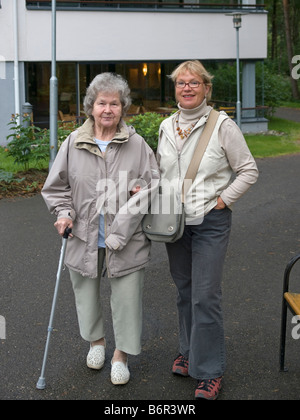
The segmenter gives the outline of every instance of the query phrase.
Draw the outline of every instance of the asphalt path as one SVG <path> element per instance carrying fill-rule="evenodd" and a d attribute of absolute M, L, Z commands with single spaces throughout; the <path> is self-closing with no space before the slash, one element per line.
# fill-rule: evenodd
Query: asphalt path
<path fill-rule="evenodd" d="M 297 122 L 300 122 L 300 108 L 296 108 L 280 107 L 275 112 L 275 116 L 280 118 L 289 120 Z"/>
<path fill-rule="evenodd" d="M 152 261 L 145 272 L 143 351 L 139 356 L 129 358 L 131 378 L 127 385 L 117 387 L 110 383 L 110 361 L 114 348 L 109 298 L 110 293 L 108 278 L 102 280 L 107 333 L 107 362 L 99 373 L 86 368 L 85 360 L 89 345 L 82 340 L 79 334 L 73 296 L 67 270 L 63 271 L 46 371 L 46 390 L 36 390 L 36 383 L 40 375 L 59 257 L 61 242 L 53 226 L 54 220 L 47 210 L 41 196 L 34 197 L 0 201 L 0 237 L 1 243 L 0 266 L 0 315 L 6 320 L 6 338 L 0 341 L 0 400 L 100 400 L 106 408 L 110 402 L 125 403 L 132 406 L 142 401 L 174 402 L 187 401 L 194 404 L 195 379 L 172 376 L 171 369 L 173 360 L 178 353 L 178 333 L 176 303 L 176 291 L 169 273 L 166 251 L 163 244 L 154 244 L 152 251 Z M 276 158 L 257 160 L 260 173 L 259 182 L 234 206 L 232 232 L 225 266 L 223 284 L 223 299 L 227 353 L 227 368 L 220 400 L 298 400 L 300 396 L 300 341 L 291 338 L 291 315 L 288 320 L 286 363 L 289 369 L 286 373 L 279 372 L 279 347 L 282 289 L 284 268 L 290 259 L 300 252 L 300 155 Z M 300 264 L 293 270 L 294 291 L 300 290 Z"/>

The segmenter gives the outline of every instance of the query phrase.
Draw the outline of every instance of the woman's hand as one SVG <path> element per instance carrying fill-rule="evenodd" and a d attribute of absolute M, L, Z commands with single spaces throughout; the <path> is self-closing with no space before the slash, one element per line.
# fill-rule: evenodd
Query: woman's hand
<path fill-rule="evenodd" d="M 141 190 L 141 186 L 140 185 L 136 185 L 135 188 L 134 186 L 130 192 L 131 197 L 132 196 L 137 193 Z"/>
<path fill-rule="evenodd" d="M 214 209 L 220 210 L 225 208 L 226 206 L 226 205 L 223 201 L 221 197 L 218 197 L 217 201 L 217 205 Z"/>
<path fill-rule="evenodd" d="M 72 230 L 73 226 L 73 223 L 71 219 L 67 218 L 59 218 L 54 224 L 58 232 L 62 237 L 67 227 L 71 228 Z M 69 237 L 73 237 L 72 233 L 71 235 L 70 233 Z"/>

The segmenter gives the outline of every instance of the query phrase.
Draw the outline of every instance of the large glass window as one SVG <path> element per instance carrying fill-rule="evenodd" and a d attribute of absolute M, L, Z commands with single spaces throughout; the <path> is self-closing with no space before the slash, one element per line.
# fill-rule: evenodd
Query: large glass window
<path fill-rule="evenodd" d="M 50 63 L 27 63 L 26 68 L 26 74 L 27 100 L 33 107 L 34 120 L 41 126 L 48 126 L 49 120 L 50 81 L 51 73 L 51 67 Z M 57 63 L 58 93 L 58 109 L 62 114 L 69 115 L 77 115 L 76 108 L 76 67 L 75 63 Z"/>
<path fill-rule="evenodd" d="M 26 82 L 26 101 L 30 103 L 33 107 L 33 115 L 35 123 L 36 123 L 42 127 L 48 127 L 49 123 L 49 83 L 51 75 L 51 67 L 50 63 L 27 63 L 25 69 L 26 67 L 26 72 L 25 76 Z"/>
<path fill-rule="evenodd" d="M 86 92 L 87 87 L 96 75 L 107 71 L 119 73 L 128 81 L 131 91 L 132 101 L 132 105 L 128 113 L 133 114 L 150 111 L 161 112 L 165 112 L 165 108 L 174 106 L 174 94 L 173 83 L 165 76 L 171 73 L 176 63 L 142 62 L 144 63 L 136 62 L 132 63 L 57 63 L 58 95 L 58 119 L 71 120 L 75 117 L 84 117 L 83 106 L 83 102 Z M 49 111 L 51 63 L 26 63 L 26 83 L 27 91 L 26 100 L 33 105 L 33 114 L 35 123 L 42 127 L 47 127 L 49 123 Z"/>

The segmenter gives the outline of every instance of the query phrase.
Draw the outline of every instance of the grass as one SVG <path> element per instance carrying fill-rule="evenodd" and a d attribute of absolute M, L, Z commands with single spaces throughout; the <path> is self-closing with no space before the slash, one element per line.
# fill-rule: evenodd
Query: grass
<path fill-rule="evenodd" d="M 265 134 L 245 135 L 248 146 L 255 158 L 263 158 L 280 156 L 300 153 L 300 123 L 295 122 L 273 117 L 269 121 L 269 132 Z"/>
<path fill-rule="evenodd" d="M 300 100 L 296 100 L 292 102 L 285 102 L 281 103 L 281 106 L 291 108 L 295 108 L 300 109 Z"/>
<path fill-rule="evenodd" d="M 24 166 L 14 162 L 14 158 L 8 155 L 8 154 L 5 148 L 0 146 L 0 170 L 7 172 L 18 173 L 16 172 L 24 171 Z M 30 162 L 29 165 L 29 169 L 45 169 L 47 168 L 49 164 L 47 161 L 43 161 L 43 163 L 36 164 L 36 162 Z"/>

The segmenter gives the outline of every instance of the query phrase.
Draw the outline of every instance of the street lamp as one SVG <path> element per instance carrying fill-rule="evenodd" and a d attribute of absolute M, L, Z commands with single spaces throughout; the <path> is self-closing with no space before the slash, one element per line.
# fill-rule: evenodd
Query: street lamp
<path fill-rule="evenodd" d="M 226 14 L 226 16 L 232 16 L 233 18 L 233 25 L 236 30 L 236 57 L 237 79 L 237 99 L 236 108 L 237 124 L 241 129 L 241 110 L 240 89 L 240 73 L 239 46 L 239 29 L 241 28 L 242 24 L 242 15 L 245 15 L 245 13 L 237 12 L 232 12 L 234 13 Z"/>

